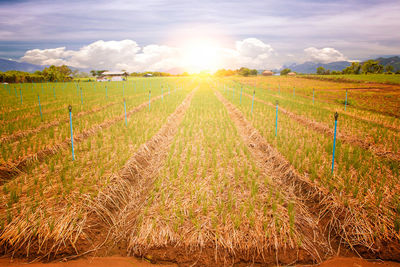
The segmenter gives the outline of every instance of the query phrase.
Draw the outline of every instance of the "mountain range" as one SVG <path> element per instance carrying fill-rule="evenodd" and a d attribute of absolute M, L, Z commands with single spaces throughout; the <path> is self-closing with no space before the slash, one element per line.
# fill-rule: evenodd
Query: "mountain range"
<path fill-rule="evenodd" d="M 42 71 L 46 66 L 37 65 L 23 62 L 19 62 L 11 60 L 5 59 L 1 59 L 0 57 L 0 71 L 4 72 L 5 71 L 12 70 L 16 70 L 20 71 L 29 72 Z"/>
<path fill-rule="evenodd" d="M 295 72 L 300 73 L 315 73 L 317 68 L 321 66 L 332 71 L 339 71 L 351 65 L 351 61 L 340 61 L 328 63 L 321 63 L 313 62 L 309 61 L 304 63 L 299 64 L 295 63 L 288 65 L 283 66 L 281 69 L 276 69 L 272 71 L 276 72 L 280 72 L 283 68 L 288 68 Z M 2 59 L 0 57 L 0 71 L 15 70 L 29 72 L 40 71 L 49 66 L 38 65 L 22 62 L 12 61 L 14 60 Z M 391 57 L 381 57 L 374 59 L 384 66 L 391 65 L 394 67 L 394 71 L 400 70 L 400 56 L 393 56 Z M 166 72 L 173 74 L 179 74 L 185 71 L 184 69 L 180 68 L 173 68 Z M 89 69 L 77 69 L 80 71 L 84 71 L 89 72 Z M 74 70 L 77 68 L 72 68 L 70 69 Z"/>
<path fill-rule="evenodd" d="M 311 61 L 299 64 L 295 63 L 288 65 L 283 66 L 282 68 L 274 71 L 275 72 L 280 72 L 283 68 L 288 68 L 295 72 L 300 73 L 307 73 L 305 74 L 315 73 L 317 68 L 321 66 L 332 71 L 340 71 L 347 67 L 351 65 L 352 62 L 348 61 L 340 61 L 328 63 L 324 63 L 310 62 Z M 400 56 L 393 56 L 391 57 L 381 57 L 374 59 L 384 66 L 391 65 L 394 67 L 394 71 L 400 70 Z"/>

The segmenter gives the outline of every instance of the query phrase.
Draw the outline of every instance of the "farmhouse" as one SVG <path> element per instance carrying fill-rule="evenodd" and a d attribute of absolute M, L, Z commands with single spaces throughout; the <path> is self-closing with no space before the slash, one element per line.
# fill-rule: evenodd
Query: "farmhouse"
<path fill-rule="evenodd" d="M 124 79 L 125 76 L 125 79 L 128 74 L 125 72 L 110 72 L 106 71 L 108 72 L 104 72 L 99 76 L 97 77 L 97 81 L 123 81 Z"/>
<path fill-rule="evenodd" d="M 294 72 L 290 72 L 286 75 L 291 76 L 296 76 L 296 73 Z"/>
<path fill-rule="evenodd" d="M 273 74 L 274 73 L 270 70 L 266 70 L 261 74 L 264 76 L 272 76 Z"/>

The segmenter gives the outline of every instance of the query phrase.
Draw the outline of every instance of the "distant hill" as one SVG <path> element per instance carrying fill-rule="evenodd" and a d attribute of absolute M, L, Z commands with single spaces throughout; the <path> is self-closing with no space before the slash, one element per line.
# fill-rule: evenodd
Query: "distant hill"
<path fill-rule="evenodd" d="M 398 56 L 392 56 L 394 57 L 389 57 L 385 58 L 381 57 L 374 60 L 378 61 L 381 64 L 385 66 L 390 65 L 392 65 L 394 67 L 394 71 L 396 71 L 400 70 L 400 57 Z"/>
<path fill-rule="evenodd" d="M 340 71 L 347 67 L 351 65 L 351 62 L 347 61 L 337 61 L 339 62 L 334 62 L 323 64 L 325 63 L 307 62 L 300 64 L 295 63 L 290 65 L 283 66 L 280 70 L 275 70 L 273 71 L 278 72 L 284 68 L 288 68 L 295 72 L 308 74 L 313 73 L 315 73 L 317 68 L 321 66 L 332 71 Z M 396 71 L 400 70 L 400 57 L 398 56 L 394 56 L 392 57 L 382 57 L 375 59 L 373 59 L 377 61 L 384 66 L 391 65 L 394 67 L 394 71 Z M 363 63 L 362 61 L 361 64 Z"/>
<path fill-rule="evenodd" d="M 305 74 L 315 73 L 317 68 L 321 66 L 332 71 L 332 70 L 339 71 L 351 65 L 351 62 L 347 61 L 337 61 L 339 62 L 334 62 L 323 64 L 325 63 L 307 62 L 300 64 L 295 63 L 287 66 L 283 66 L 282 69 L 287 68 L 292 69 L 290 70 L 299 73 L 307 73 Z"/>
<path fill-rule="evenodd" d="M 23 62 L 19 62 L 11 60 L 5 59 L 0 59 L 0 71 L 18 70 L 19 71 L 29 72 L 42 71 L 46 66 L 37 65 Z"/>

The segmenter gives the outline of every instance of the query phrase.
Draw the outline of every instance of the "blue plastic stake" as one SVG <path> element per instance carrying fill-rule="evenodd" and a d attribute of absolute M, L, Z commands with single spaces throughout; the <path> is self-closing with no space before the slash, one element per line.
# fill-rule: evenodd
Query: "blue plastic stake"
<path fill-rule="evenodd" d="M 83 99 L 82 92 L 82 88 L 80 88 L 81 104 L 83 105 Z"/>
<path fill-rule="evenodd" d="M 71 137 L 72 153 L 72 160 L 74 160 L 75 159 L 74 154 L 73 136 L 72 118 L 72 107 L 70 104 L 68 107 L 69 112 L 70 122 Z"/>
<path fill-rule="evenodd" d="M 38 94 L 39 111 L 40 111 L 41 121 L 43 121 L 43 118 L 41 108 L 40 97 Z"/>
<path fill-rule="evenodd" d="M 126 106 L 126 102 L 124 97 L 123 101 L 124 99 L 124 103 L 125 117 L 125 123 L 127 127 L 127 117 Z"/>
<path fill-rule="evenodd" d="M 240 100 L 240 104 L 241 104 L 242 96 L 243 87 L 241 86 Z"/>
<path fill-rule="evenodd" d="M 149 112 L 150 110 L 150 105 L 151 101 L 150 103 L 151 97 L 151 90 L 149 90 Z"/>
<path fill-rule="evenodd" d="M 255 89 L 253 92 L 252 105 L 251 110 L 251 114 L 253 112 L 253 108 L 255 95 Z"/>
<path fill-rule="evenodd" d="M 56 99 L 55 90 L 54 85 L 53 87 L 53 91 L 54 99 Z"/>
<path fill-rule="evenodd" d="M 345 105 L 345 110 L 346 112 L 347 102 L 347 90 L 346 88 L 346 92 Z"/>
<path fill-rule="evenodd" d="M 20 98 L 21 106 L 23 103 L 22 95 L 22 91 L 20 88 Z"/>
<path fill-rule="evenodd" d="M 15 87 L 14 86 L 15 94 L 16 98 L 17 96 L 17 91 Z"/>
<path fill-rule="evenodd" d="M 277 136 L 277 132 L 278 118 L 278 100 L 276 100 L 276 126 L 275 124 L 276 127 L 275 132 L 275 136 Z"/>
<path fill-rule="evenodd" d="M 338 118 L 338 114 L 336 111 L 334 117 L 335 118 L 335 122 L 334 135 L 333 150 L 332 159 L 332 168 L 331 170 L 333 175 L 334 167 L 334 162 L 335 150 L 336 138 L 337 122 Z"/>
<path fill-rule="evenodd" d="M 315 91 L 313 87 L 313 105 L 315 102 Z"/>

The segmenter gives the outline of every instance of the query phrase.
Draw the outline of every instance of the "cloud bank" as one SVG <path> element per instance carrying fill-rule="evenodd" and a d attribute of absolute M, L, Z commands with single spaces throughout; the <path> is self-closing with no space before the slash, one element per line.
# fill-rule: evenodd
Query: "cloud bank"
<path fill-rule="evenodd" d="M 84 46 L 77 50 L 69 50 L 64 47 L 49 49 L 35 49 L 26 51 L 25 55 L 21 59 L 21 61 L 41 65 L 60 65 L 64 64 L 73 67 L 86 69 L 90 68 L 92 69 L 125 70 L 130 72 L 147 70 L 154 71 L 166 71 L 173 68 L 177 68 L 190 69 L 197 62 L 189 62 L 185 61 L 185 52 L 183 48 L 152 44 L 141 48 L 134 40 L 108 41 L 99 40 L 88 45 Z M 245 66 L 251 68 L 265 68 L 269 63 L 269 58 L 274 55 L 274 50 L 271 46 L 256 38 L 248 38 L 236 42 L 234 48 L 215 47 L 215 54 L 211 60 L 213 61 L 209 70 L 215 70 L 221 68 L 228 68 L 233 69 Z"/>
<path fill-rule="evenodd" d="M 132 40 L 112 41 L 106 41 L 100 40 L 75 50 L 69 50 L 65 47 L 61 47 L 49 49 L 38 49 L 28 50 L 20 60 L 24 62 L 40 65 L 66 65 L 77 68 L 84 69 L 92 69 L 125 70 L 129 72 L 156 71 L 167 71 L 174 68 L 186 69 L 190 72 L 197 72 L 201 70 L 205 70 L 214 71 L 221 68 L 230 69 L 237 69 L 241 67 L 245 67 L 259 69 L 278 68 L 282 66 L 275 63 L 282 58 L 271 45 L 256 38 L 247 38 L 235 42 L 234 48 L 229 48 L 217 46 L 206 47 L 208 50 L 201 51 L 202 47 L 198 47 L 190 51 L 195 57 L 188 57 L 192 60 L 187 60 L 188 56 L 184 48 L 153 44 L 142 47 L 136 42 Z M 321 48 L 309 47 L 304 50 L 302 61 L 311 61 L 323 63 L 338 61 L 349 60 L 341 52 L 333 48 Z M 203 62 L 203 57 L 211 62 Z M 198 65 L 196 61 L 201 61 L 202 65 Z M 202 53 L 211 53 L 209 56 Z"/>

